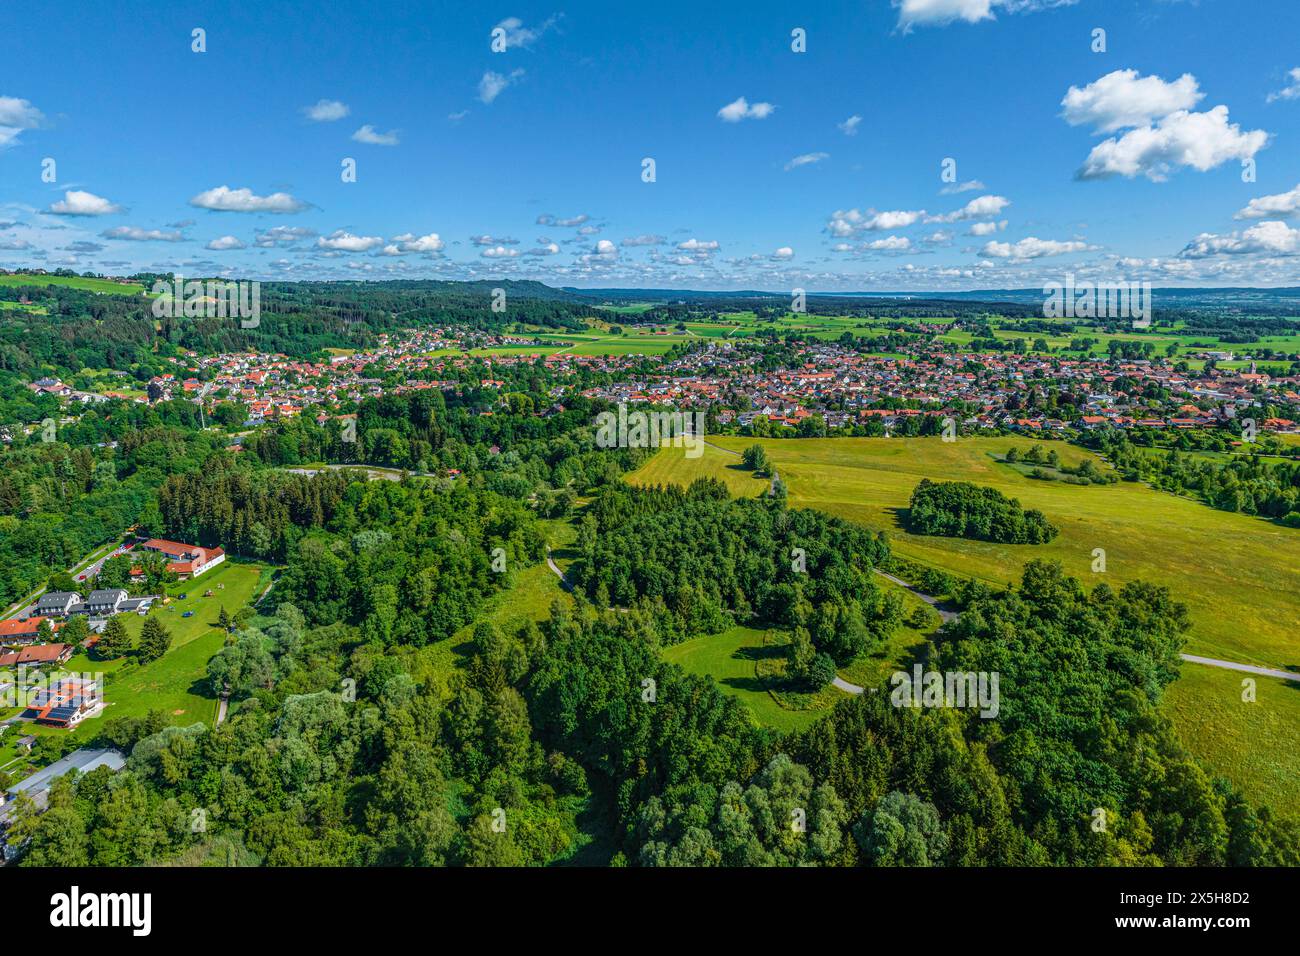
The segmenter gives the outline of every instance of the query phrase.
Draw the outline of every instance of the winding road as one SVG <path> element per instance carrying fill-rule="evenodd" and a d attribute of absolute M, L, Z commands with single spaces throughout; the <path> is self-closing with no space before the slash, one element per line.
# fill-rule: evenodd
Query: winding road
<path fill-rule="evenodd" d="M 1179 654 L 1182 660 L 1194 663 L 1263 676 L 1296 682 L 1300 682 L 1300 673 L 1262 667 L 1187 654 Z"/>

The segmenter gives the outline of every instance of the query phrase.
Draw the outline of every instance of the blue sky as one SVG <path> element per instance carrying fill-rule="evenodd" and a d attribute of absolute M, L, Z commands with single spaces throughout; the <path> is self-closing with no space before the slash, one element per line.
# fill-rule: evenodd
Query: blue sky
<path fill-rule="evenodd" d="M 339 3 L 306 18 L 294 4 L 262 1 L 216 4 L 7 5 L 0 43 L 0 264 L 124 273 L 144 268 L 249 278 L 534 278 L 556 285 L 736 289 L 913 290 L 1033 286 L 1074 274 L 1168 285 L 1300 285 L 1300 5 L 1291 0 L 823 0 L 796 14 L 791 3 Z M 806 30 L 806 53 L 792 51 L 793 29 Z M 341 181 L 343 160 L 356 160 L 356 182 Z M 655 159 L 655 182 L 642 182 L 642 159 Z M 205 30 L 206 52 L 192 51 L 194 28 Z M 955 183 L 942 179 L 944 159 L 956 160 Z M 1095 28 L 1105 29 L 1105 52 L 1093 52 Z M 1254 181 L 1242 181 L 1245 160 L 1254 161 Z M 494 27 L 507 48 L 491 48 Z"/>

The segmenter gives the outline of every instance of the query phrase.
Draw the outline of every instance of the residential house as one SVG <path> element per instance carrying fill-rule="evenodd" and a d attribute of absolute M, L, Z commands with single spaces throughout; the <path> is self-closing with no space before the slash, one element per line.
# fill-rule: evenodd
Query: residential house
<path fill-rule="evenodd" d="M 137 546 L 136 551 L 149 551 L 163 554 L 171 559 L 167 569 L 183 580 L 199 576 L 225 560 L 225 552 L 220 548 L 207 548 L 161 539 L 151 539 Z"/>
<path fill-rule="evenodd" d="M 34 612 L 40 616 L 52 616 L 65 617 L 70 613 L 73 606 L 81 602 L 81 595 L 76 592 L 68 592 L 57 591 L 46 593 L 39 598 Z"/>
<path fill-rule="evenodd" d="M 73 645 L 61 643 L 49 643 L 26 647 L 0 655 L 0 668 L 12 667 L 25 664 L 36 665 L 66 662 L 73 654 L 75 649 Z"/>
<path fill-rule="evenodd" d="M 62 624 L 49 617 L 33 616 L 20 620 L 16 619 L 12 620 L 0 621 L 0 643 L 14 644 L 34 642 L 39 635 L 39 629 L 42 622 L 49 620 L 53 630 L 57 631 Z"/>
<path fill-rule="evenodd" d="M 98 589 L 91 592 L 85 603 L 85 612 L 93 616 L 107 616 L 118 613 L 120 606 L 128 597 L 128 592 L 123 589 Z"/>

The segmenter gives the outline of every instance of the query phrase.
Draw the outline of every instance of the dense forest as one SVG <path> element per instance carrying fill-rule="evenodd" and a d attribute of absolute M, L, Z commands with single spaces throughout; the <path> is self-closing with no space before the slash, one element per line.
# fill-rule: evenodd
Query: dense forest
<path fill-rule="evenodd" d="M 211 677 L 236 689 L 232 717 L 221 726 L 166 727 L 163 715 L 109 721 L 104 738 L 130 750 L 128 769 L 115 777 L 104 770 L 55 786 L 45 815 L 20 804 L 16 827 L 31 838 L 24 864 L 116 865 L 166 861 L 286 865 L 426 864 L 537 865 L 567 861 L 649 865 L 1009 865 L 1300 864 L 1300 830 L 1207 777 L 1178 745 L 1156 704 L 1176 673 L 1186 613 L 1164 590 L 1140 584 L 1086 591 L 1056 565 L 1033 562 L 1017 591 L 975 598 L 933 652 L 940 668 L 1001 673 L 1002 720 L 984 720 L 971 710 L 893 706 L 887 693 L 849 698 L 806 732 L 782 738 L 753 724 L 742 706 L 712 683 L 663 662 L 643 619 L 580 603 L 572 613 L 555 604 L 548 621 L 509 632 L 480 621 L 466 668 L 448 674 L 430 665 L 429 648 L 387 643 L 358 606 L 331 621 L 338 596 L 296 590 L 267 621 L 239 632 L 209 667 Z M 375 534 L 364 506 L 345 509 L 347 525 Z M 372 492 L 386 498 L 419 494 L 393 486 Z"/>

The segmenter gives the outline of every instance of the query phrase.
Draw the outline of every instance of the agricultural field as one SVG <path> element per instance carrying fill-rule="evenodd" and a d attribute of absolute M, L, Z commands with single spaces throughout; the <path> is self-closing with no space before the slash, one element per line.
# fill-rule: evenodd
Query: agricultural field
<path fill-rule="evenodd" d="M 104 294 L 127 295 L 136 295 L 144 293 L 144 286 L 138 283 L 120 283 L 112 280 L 65 276 L 17 274 L 15 275 L 0 275 L 0 286 L 62 286 Z"/>
<path fill-rule="evenodd" d="M 1088 585 L 1104 581 L 1114 587 L 1136 578 L 1165 585 L 1188 607 L 1192 626 L 1186 651 L 1199 655 L 1286 669 L 1300 668 L 1300 533 L 1263 520 L 1221 511 L 1135 483 L 1083 486 L 1032 480 L 999 460 L 1009 447 L 1030 448 L 1034 440 L 1017 438 L 966 438 L 948 444 L 937 438 L 903 439 L 844 438 L 762 441 L 795 506 L 813 507 L 888 533 L 894 550 L 904 557 L 997 586 L 1016 583 L 1024 563 L 1035 557 L 1060 560 L 1067 571 Z M 1232 706 L 1213 719 L 1198 710 L 1204 690 L 1218 680 L 1238 686 L 1242 676 L 1185 663 L 1183 683 L 1175 686 L 1166 705 L 1185 743 L 1213 769 L 1260 796 L 1276 792 L 1239 772 L 1248 762 L 1268 762 L 1293 780 L 1300 774 L 1300 754 L 1282 742 L 1300 733 L 1300 703 L 1265 714 Z M 1011 545 L 908 534 L 901 524 L 912 490 L 923 476 L 936 480 L 965 480 L 995 488 L 1041 511 L 1062 531 L 1049 545 Z M 639 484 L 687 483 L 702 474 L 723 479 L 734 494 L 754 496 L 769 486 L 742 468 L 736 454 L 755 440 L 720 435 L 698 459 L 686 459 L 680 449 L 664 449 L 628 479 Z M 1091 453 L 1059 442 L 1051 443 L 1065 464 L 1076 464 Z M 1105 550 L 1106 573 L 1093 573 L 1094 549 Z M 1288 690 L 1300 701 L 1300 686 Z M 1285 687 L 1279 698 L 1292 702 Z"/>

